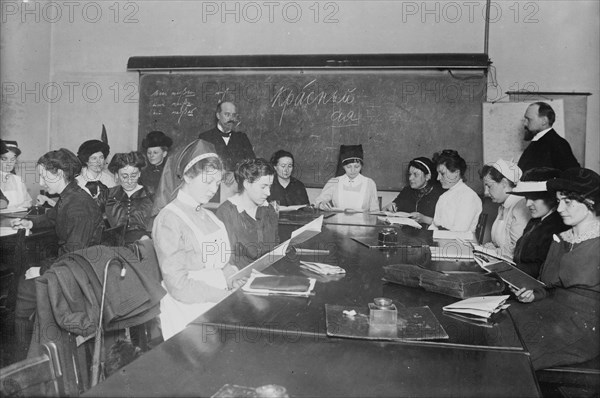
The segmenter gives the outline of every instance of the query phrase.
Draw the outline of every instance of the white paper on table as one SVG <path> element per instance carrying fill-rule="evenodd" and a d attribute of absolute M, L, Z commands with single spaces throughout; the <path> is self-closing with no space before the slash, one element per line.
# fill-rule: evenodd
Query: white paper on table
<path fill-rule="evenodd" d="M 383 217 L 379 216 L 378 219 L 382 221 L 387 222 L 391 224 L 401 225 L 405 225 L 420 229 L 423 227 L 417 222 L 414 219 L 402 217 Z"/>
<path fill-rule="evenodd" d="M 467 242 L 476 242 L 476 240 L 473 232 L 467 231 L 458 231 L 438 230 L 434 230 L 433 235 L 433 240 L 461 240 Z"/>

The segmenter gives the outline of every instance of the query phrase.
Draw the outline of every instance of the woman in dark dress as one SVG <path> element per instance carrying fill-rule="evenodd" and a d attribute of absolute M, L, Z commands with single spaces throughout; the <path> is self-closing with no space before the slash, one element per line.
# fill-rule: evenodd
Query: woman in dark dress
<path fill-rule="evenodd" d="M 268 199 L 268 202 L 277 201 L 280 211 L 287 211 L 286 207 L 298 205 L 308 205 L 310 204 L 306 189 L 303 183 L 292 176 L 295 161 L 293 155 L 289 152 L 283 150 L 279 150 L 272 155 L 271 163 L 275 170 L 276 174 L 271 189 L 271 193 Z"/>
<path fill-rule="evenodd" d="M 438 199 L 444 190 L 437 180 L 437 172 L 434 163 L 429 159 L 425 157 L 419 157 L 410 161 L 408 165 L 408 177 L 409 185 L 405 186 L 393 201 L 384 209 L 388 211 L 409 213 L 411 218 L 415 219 L 418 223 L 428 225 L 432 223 L 436 205 Z"/>
<path fill-rule="evenodd" d="M 554 236 L 546 260 L 541 269 L 539 278 L 547 287 L 534 290 L 513 290 L 520 303 L 511 305 L 510 311 L 525 344 L 530 353 L 533 365 L 536 370 L 555 366 L 581 363 L 597 357 L 600 352 L 600 222 L 597 217 L 600 206 L 600 176 L 591 170 L 580 168 L 572 168 L 562 172 L 559 178 L 547 181 L 548 188 L 557 192 L 558 206 L 557 210 L 566 225 L 571 227 L 566 231 Z"/>
<path fill-rule="evenodd" d="M 268 203 L 267 199 L 270 194 L 270 188 L 273 182 L 275 171 L 269 162 L 264 159 L 246 159 L 238 164 L 235 173 L 235 178 L 238 185 L 238 193 L 229 198 L 219 206 L 216 213 L 218 218 L 225 224 L 228 234 L 233 253 L 231 263 L 241 269 L 272 249 L 279 243 L 278 228 L 278 216 L 275 209 Z"/>
<path fill-rule="evenodd" d="M 534 168 L 525 172 L 516 187 L 512 190 L 511 194 L 525 197 L 527 207 L 532 217 L 527 224 L 521 237 L 517 241 L 514 251 L 513 260 L 518 268 L 535 278 L 539 276 L 540 268 L 545 260 L 554 234 L 558 234 L 568 229 L 557 210 L 558 203 L 555 192 L 547 190 L 546 181 L 558 177 L 560 173 L 559 169 L 545 168 Z"/>
<path fill-rule="evenodd" d="M 140 184 L 144 185 L 152 196 L 158 187 L 167 156 L 171 146 L 172 146 L 172 139 L 160 131 L 151 131 L 142 142 L 142 146 L 146 153 L 148 161 L 146 166 L 141 171 Z"/>
<path fill-rule="evenodd" d="M 131 243 L 145 236 L 149 236 L 151 231 L 150 214 L 153 204 L 152 197 L 144 186 L 139 184 L 140 170 L 145 166 L 145 160 L 141 152 L 131 152 L 129 153 L 118 153 L 113 156 L 108 168 L 114 175 L 119 185 L 108 190 L 101 200 L 106 218 L 111 228 L 125 225 L 124 243 Z"/>

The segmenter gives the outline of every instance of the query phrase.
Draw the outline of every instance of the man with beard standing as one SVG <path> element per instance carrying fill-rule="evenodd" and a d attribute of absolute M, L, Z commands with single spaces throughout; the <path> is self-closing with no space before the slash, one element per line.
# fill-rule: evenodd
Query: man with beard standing
<path fill-rule="evenodd" d="M 525 132 L 524 139 L 531 142 L 521 156 L 518 162 L 519 168 L 524 172 L 530 169 L 540 167 L 548 167 L 563 170 L 580 166 L 573 153 L 569 144 L 564 138 L 560 137 L 552 127 L 555 120 L 555 113 L 548 103 L 541 102 L 537 102 L 532 104 L 528 107 L 524 116 L 524 128 Z"/>
<path fill-rule="evenodd" d="M 232 130 L 239 124 L 236 105 L 232 102 L 226 101 L 218 104 L 216 110 L 217 123 L 216 127 L 199 135 L 199 139 L 207 141 L 213 144 L 217 153 L 223 162 L 225 170 L 223 177 L 223 183 L 220 188 L 220 195 L 216 194 L 213 199 L 222 202 L 236 192 L 237 185 L 235 184 L 234 173 L 237 163 L 244 159 L 252 159 L 256 157 L 251 143 L 245 133 Z"/>

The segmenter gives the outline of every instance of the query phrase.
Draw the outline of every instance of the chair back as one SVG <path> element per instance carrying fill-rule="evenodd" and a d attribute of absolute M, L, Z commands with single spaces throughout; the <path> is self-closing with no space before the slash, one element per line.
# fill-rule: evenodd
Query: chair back
<path fill-rule="evenodd" d="M 36 397 L 40 396 L 55 397 L 64 396 L 64 392 L 63 374 L 56 345 L 52 343 L 43 344 L 43 349 L 44 353 L 40 356 L 26 359 L 6 367 L 0 370 L 0 396 Z"/>
<path fill-rule="evenodd" d="M 478 222 L 475 229 L 475 237 L 478 243 L 482 244 L 484 238 L 485 230 L 487 222 L 488 214 L 484 213 L 481 213 L 478 219 Z"/>
<path fill-rule="evenodd" d="M 125 239 L 126 225 L 125 224 L 110 228 L 105 228 L 102 233 L 101 238 L 101 245 L 113 247 L 118 246 L 124 246 Z"/>

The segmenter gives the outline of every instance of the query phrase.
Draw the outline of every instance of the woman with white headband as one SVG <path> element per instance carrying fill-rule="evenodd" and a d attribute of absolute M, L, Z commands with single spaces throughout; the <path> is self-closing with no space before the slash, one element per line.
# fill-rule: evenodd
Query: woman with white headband
<path fill-rule="evenodd" d="M 178 182 L 174 181 L 176 187 L 176 197 L 160 211 L 154 222 L 153 229 L 153 239 L 167 294 L 161 301 L 161 322 L 163 336 L 165 340 L 182 330 L 191 321 L 227 296 L 232 288 L 240 285 L 245 281 L 231 278 L 239 269 L 229 263 L 231 250 L 225 225 L 210 211 L 201 206 L 208 202 L 218 190 L 222 177 L 222 163 L 211 144 L 197 139 L 179 154 L 176 165 Z"/>
<path fill-rule="evenodd" d="M 385 211 L 404 212 L 409 213 L 411 218 L 420 223 L 429 225 L 433 222 L 433 218 L 435 211 L 435 207 L 439 198 L 444 192 L 444 190 L 437 180 L 437 173 L 434 163 L 429 159 L 425 157 L 419 157 L 410 161 L 408 165 L 408 179 L 409 185 L 404 187 L 394 201 L 385 207 Z"/>
<path fill-rule="evenodd" d="M 531 217 L 527 207 L 525 199 L 521 196 L 511 195 L 510 193 L 516 186 L 522 176 L 522 172 L 516 163 L 500 159 L 495 162 L 484 166 L 481 172 L 485 190 L 485 195 L 491 198 L 492 202 L 499 204 L 497 217 L 492 225 L 491 232 L 491 241 L 485 244 L 486 248 L 495 250 L 500 255 L 512 259 L 517 240 L 522 236 L 526 225 Z"/>

